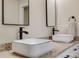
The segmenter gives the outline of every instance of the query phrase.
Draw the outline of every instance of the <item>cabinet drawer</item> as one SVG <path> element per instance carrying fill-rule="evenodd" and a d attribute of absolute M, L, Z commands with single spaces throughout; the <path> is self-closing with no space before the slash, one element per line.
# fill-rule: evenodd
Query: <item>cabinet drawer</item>
<path fill-rule="evenodd" d="M 77 44 L 72 47 L 68 49 L 57 57 L 58 58 L 78 58 L 79 56 L 79 44 Z"/>
<path fill-rule="evenodd" d="M 78 54 L 74 54 L 73 57 L 75 58 L 79 58 L 79 55 Z"/>
<path fill-rule="evenodd" d="M 66 51 L 64 52 L 57 57 L 58 58 L 73 58 L 73 54 L 68 51 Z"/>
<path fill-rule="evenodd" d="M 77 44 L 72 47 L 67 50 L 75 51 L 74 52 L 79 50 L 79 45 Z"/>

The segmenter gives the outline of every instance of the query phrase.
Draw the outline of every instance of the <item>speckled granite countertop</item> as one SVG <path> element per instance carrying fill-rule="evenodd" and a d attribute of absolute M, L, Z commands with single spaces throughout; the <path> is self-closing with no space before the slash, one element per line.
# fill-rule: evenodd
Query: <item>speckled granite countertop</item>
<path fill-rule="evenodd" d="M 53 42 L 55 47 L 54 48 L 53 50 L 46 54 L 40 57 L 41 58 L 54 58 L 65 51 L 69 48 L 73 46 L 74 46 L 74 45 L 79 43 L 79 39 L 74 40 L 73 42 L 69 43 L 63 43 L 57 42 Z"/>
<path fill-rule="evenodd" d="M 74 46 L 74 45 L 79 43 L 79 39 L 74 40 L 73 42 L 70 43 L 60 43 L 60 42 L 53 42 L 53 44 L 55 46 L 53 50 L 46 54 L 45 55 L 41 56 L 39 58 L 54 58 L 60 54 L 62 53 L 71 47 Z M 4 58 L 25 58 L 25 57 L 23 57 L 15 54 L 13 54 L 13 51 L 11 50 L 11 51 L 5 51 L 0 53 L 0 57 L 2 57 L 3 58 L 4 57 Z M 27 57 L 26 58 L 27 58 Z"/>

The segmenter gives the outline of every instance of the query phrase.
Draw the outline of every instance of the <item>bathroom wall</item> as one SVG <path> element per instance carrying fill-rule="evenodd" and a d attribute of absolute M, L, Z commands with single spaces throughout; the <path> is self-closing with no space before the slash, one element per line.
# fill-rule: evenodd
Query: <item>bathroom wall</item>
<path fill-rule="evenodd" d="M 24 38 L 29 37 L 34 37 L 38 38 L 43 37 L 47 37 L 51 35 L 51 33 L 52 33 L 50 28 L 46 27 L 46 17 L 45 12 L 46 14 L 45 7 L 45 0 L 31 0 L 29 1 L 30 5 L 30 9 L 29 13 L 30 11 L 29 17 L 30 15 L 30 19 L 29 22 L 30 20 L 30 25 L 25 27 L 27 28 L 25 30 L 29 32 L 29 34 L 28 35 L 24 35 Z M 12 26 L 2 25 L 2 21 L 1 23 L 2 19 L 2 0 L 0 0 L 0 43 L 3 43 L 10 42 L 19 38 L 17 38 L 18 36 L 18 27 L 20 26 Z M 8 11 L 9 11 L 9 10 L 8 9 Z"/>
<path fill-rule="evenodd" d="M 75 16 L 77 19 L 76 23 L 77 21 L 77 36 L 79 36 L 79 0 L 56 0 L 57 2 L 57 24 L 58 28 L 61 32 L 61 33 L 65 31 L 62 29 L 65 29 L 65 27 L 67 24 L 67 22 L 70 16 Z"/>
<path fill-rule="evenodd" d="M 46 37 L 50 36 L 52 32 L 51 28 L 47 27 L 46 26 L 46 13 L 45 9 L 46 11 L 45 5 L 45 1 L 47 0 L 29 0 L 30 6 L 30 12 L 29 10 L 30 14 L 30 26 L 26 27 L 25 31 L 26 29 L 29 33 L 29 35 L 25 35 L 27 38 L 27 36 L 30 37 L 36 37 L 37 38 Z"/>
<path fill-rule="evenodd" d="M 2 0 L 0 0 L 0 44 L 8 42 L 12 42 L 11 41 L 16 39 L 17 37 L 17 35 L 16 35 L 18 31 L 17 32 L 18 27 L 14 26 L 8 26 L 4 25 L 6 26 L 2 25 Z M 9 11 L 10 11 L 10 10 L 9 9 Z"/>

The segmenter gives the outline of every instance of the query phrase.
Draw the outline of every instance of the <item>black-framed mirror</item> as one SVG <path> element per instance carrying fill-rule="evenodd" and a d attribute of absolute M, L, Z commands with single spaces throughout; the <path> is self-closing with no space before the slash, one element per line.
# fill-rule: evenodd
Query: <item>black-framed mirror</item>
<path fill-rule="evenodd" d="M 56 25 L 56 15 L 57 17 L 56 12 L 56 0 L 46 0 L 46 26 L 48 27 L 52 27 Z"/>
<path fill-rule="evenodd" d="M 29 26 L 29 0 L 2 0 L 2 24 L 5 25 L 10 25 L 23 26 Z"/>

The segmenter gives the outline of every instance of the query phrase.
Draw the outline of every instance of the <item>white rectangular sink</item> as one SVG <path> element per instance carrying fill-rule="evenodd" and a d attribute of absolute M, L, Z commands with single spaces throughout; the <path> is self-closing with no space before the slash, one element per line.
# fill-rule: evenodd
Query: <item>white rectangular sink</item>
<path fill-rule="evenodd" d="M 74 41 L 74 36 L 73 35 L 65 34 L 55 34 L 57 35 L 53 35 L 52 38 L 54 41 L 63 42 L 67 43 L 72 42 L 73 39 Z"/>
<path fill-rule="evenodd" d="M 12 49 L 13 51 L 25 56 L 30 57 L 37 57 L 41 56 L 46 53 L 47 53 L 53 49 L 53 42 L 50 40 L 45 39 L 41 39 L 29 38 L 30 39 L 18 40 L 13 42 L 12 45 Z"/>

